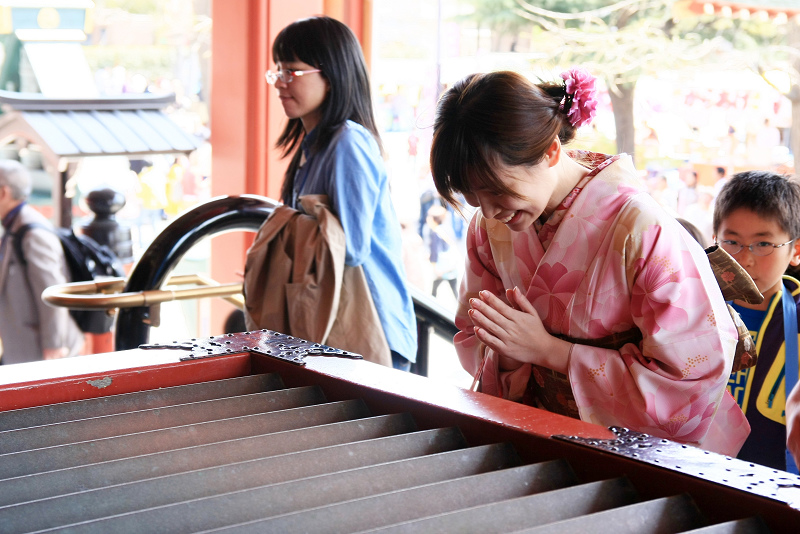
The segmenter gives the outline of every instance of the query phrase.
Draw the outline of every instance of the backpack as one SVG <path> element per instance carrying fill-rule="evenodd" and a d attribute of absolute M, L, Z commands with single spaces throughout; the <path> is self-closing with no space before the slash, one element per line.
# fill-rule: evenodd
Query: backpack
<path fill-rule="evenodd" d="M 22 245 L 24 236 L 29 229 L 38 228 L 47 230 L 56 234 L 60 241 L 63 249 L 68 270 L 70 282 L 90 281 L 99 276 L 122 277 L 124 273 L 120 261 L 111 249 L 107 246 L 99 244 L 88 236 L 75 234 L 71 228 L 55 228 L 36 223 L 22 225 L 13 235 L 15 252 L 24 269 L 27 265 Z M 70 309 L 70 314 L 82 332 L 87 333 L 104 333 L 109 332 L 113 324 L 114 318 L 105 310 L 92 310 Z"/>

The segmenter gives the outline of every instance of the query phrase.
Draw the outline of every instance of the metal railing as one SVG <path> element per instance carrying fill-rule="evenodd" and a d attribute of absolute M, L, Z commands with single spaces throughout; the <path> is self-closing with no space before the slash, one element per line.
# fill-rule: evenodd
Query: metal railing
<path fill-rule="evenodd" d="M 234 230 L 257 231 L 277 205 L 272 199 L 253 195 L 241 195 L 215 198 L 190 210 L 179 217 L 157 236 L 136 264 L 127 279 L 117 278 L 65 284 L 48 288 L 41 297 L 51 305 L 80 309 L 117 310 L 115 350 L 129 350 L 148 343 L 150 326 L 157 326 L 158 319 L 154 312 L 159 304 L 167 301 L 211 297 L 222 297 L 238 306 L 243 307 L 242 284 L 220 284 L 199 275 L 168 276 L 189 249 L 204 238 Z M 431 296 L 411 286 L 417 325 L 418 339 L 417 361 L 412 367 L 412 373 L 428 376 L 431 335 L 439 335 L 451 341 L 457 330 L 454 323 L 454 312 L 447 310 Z M 177 289 L 172 286 L 193 284 L 197 287 Z"/>
<path fill-rule="evenodd" d="M 431 296 L 412 286 L 410 289 L 413 301 L 417 324 L 418 340 L 417 361 L 412 366 L 412 372 L 424 376 L 428 376 L 432 335 L 438 335 L 452 342 L 453 336 L 458 332 L 454 320 L 454 312 L 446 309 Z"/>

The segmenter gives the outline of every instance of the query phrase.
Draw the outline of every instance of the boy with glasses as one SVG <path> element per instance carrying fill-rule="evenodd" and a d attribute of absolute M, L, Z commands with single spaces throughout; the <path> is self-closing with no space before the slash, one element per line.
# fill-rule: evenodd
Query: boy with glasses
<path fill-rule="evenodd" d="M 800 298 L 800 281 L 784 275 L 788 267 L 800 265 L 800 199 L 800 183 L 768 171 L 748 171 L 734 175 L 720 192 L 715 203 L 713 228 L 717 244 L 733 256 L 749 274 L 765 299 L 759 306 L 736 301 L 731 304 L 741 316 L 754 338 L 758 352 L 758 360 L 756 366 L 733 373 L 729 380 L 728 389 L 744 412 L 751 426 L 751 433 L 739 453 L 738 458 L 778 469 L 797 472 L 786 446 L 786 399 L 798 377 L 797 324 L 797 309 Z"/>

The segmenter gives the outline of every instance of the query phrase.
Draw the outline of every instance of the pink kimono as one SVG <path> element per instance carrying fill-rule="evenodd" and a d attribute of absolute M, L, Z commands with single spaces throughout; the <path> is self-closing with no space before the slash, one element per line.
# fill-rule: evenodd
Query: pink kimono
<path fill-rule="evenodd" d="M 462 366 L 474 376 L 482 366 L 481 391 L 516 401 L 530 401 L 531 386 L 547 394 L 549 369 L 527 364 L 513 371 L 499 371 L 497 355 L 476 338 L 468 315 L 469 299 L 487 289 L 505 300 L 504 290 L 517 286 L 526 293 L 550 333 L 576 340 L 596 340 L 620 333 L 636 333 L 638 339 L 613 349 L 576 343 L 571 353 L 565 392 L 550 392 L 580 419 L 605 426 L 620 426 L 735 456 L 750 431 L 745 416 L 725 389 L 737 341 L 736 331 L 703 250 L 645 191 L 629 156 L 609 156 L 583 152 L 569 152 L 570 157 L 592 169 L 543 226 L 515 233 L 499 221 L 484 218 L 479 210 L 471 222 L 467 238 L 468 257 L 455 321 L 461 331 L 453 338 Z"/>

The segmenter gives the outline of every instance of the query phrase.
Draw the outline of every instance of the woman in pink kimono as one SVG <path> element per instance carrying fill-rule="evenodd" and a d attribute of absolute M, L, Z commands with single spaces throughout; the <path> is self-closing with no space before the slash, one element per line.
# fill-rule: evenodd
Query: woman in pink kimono
<path fill-rule="evenodd" d="M 480 207 L 470 223 L 467 240 L 468 253 L 455 323 L 460 330 L 454 340 L 462 366 L 472 375 L 483 392 L 606 426 L 620 426 L 734 456 L 750 431 L 746 419 L 726 389 L 738 336 L 702 247 L 648 195 L 629 156 L 567 151 L 563 147 L 595 113 L 594 80 L 585 70 L 575 69 L 562 73 L 563 83 L 534 84 L 512 71 L 470 75 L 450 88 L 439 101 L 431 153 L 431 168 L 440 196 L 455 206 L 460 192 L 471 206 Z"/>

